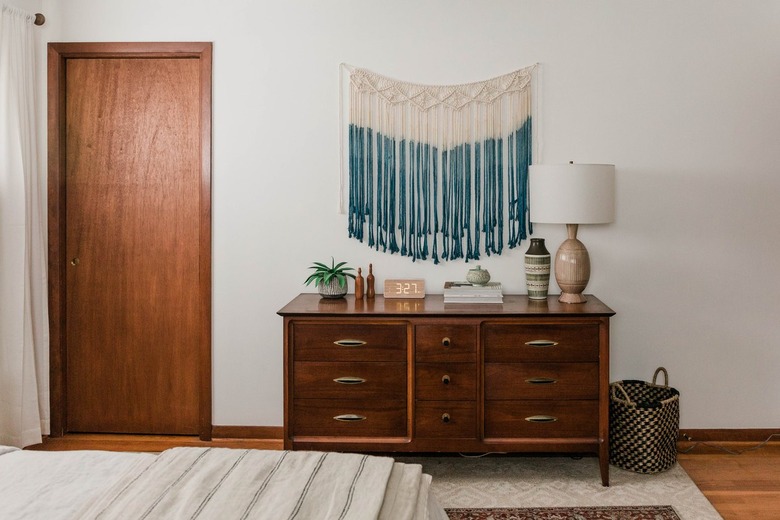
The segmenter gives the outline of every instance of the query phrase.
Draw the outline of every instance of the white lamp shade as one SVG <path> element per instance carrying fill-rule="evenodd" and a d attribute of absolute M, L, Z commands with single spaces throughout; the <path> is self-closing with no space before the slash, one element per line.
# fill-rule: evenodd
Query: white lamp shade
<path fill-rule="evenodd" d="M 537 223 L 580 224 L 591 224 L 608 223 L 614 221 L 615 166 L 606 164 L 558 164 L 554 165 L 531 165 L 529 171 L 529 191 L 530 221 Z"/>

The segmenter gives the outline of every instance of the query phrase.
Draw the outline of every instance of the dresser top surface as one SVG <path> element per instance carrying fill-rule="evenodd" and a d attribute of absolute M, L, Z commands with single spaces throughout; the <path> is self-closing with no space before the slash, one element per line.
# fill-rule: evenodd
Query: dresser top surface
<path fill-rule="evenodd" d="M 503 304 L 480 304 L 444 303 L 443 296 L 434 294 L 418 299 L 385 299 L 381 294 L 372 299 L 356 300 L 353 294 L 340 299 L 324 299 L 314 293 L 302 293 L 277 312 L 282 316 L 302 316 L 309 315 L 332 316 L 477 316 L 513 317 L 520 316 L 613 316 L 615 312 L 593 295 L 586 295 L 587 302 L 580 304 L 569 304 L 557 302 L 558 295 L 548 296 L 547 300 L 531 300 L 525 295 L 505 295 Z"/>

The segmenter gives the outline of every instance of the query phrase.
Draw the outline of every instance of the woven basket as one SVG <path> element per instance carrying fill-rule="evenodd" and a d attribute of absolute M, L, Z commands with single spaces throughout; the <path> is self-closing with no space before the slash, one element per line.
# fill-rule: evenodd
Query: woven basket
<path fill-rule="evenodd" d="M 677 452 L 676 444 L 679 433 L 679 391 L 668 386 L 668 374 L 665 368 L 659 367 L 654 373 L 652 383 L 627 379 L 610 384 L 610 438 L 609 463 L 619 467 L 640 473 L 657 473 L 668 469 L 675 464 Z M 665 380 L 664 385 L 655 384 L 659 372 L 663 372 Z"/>

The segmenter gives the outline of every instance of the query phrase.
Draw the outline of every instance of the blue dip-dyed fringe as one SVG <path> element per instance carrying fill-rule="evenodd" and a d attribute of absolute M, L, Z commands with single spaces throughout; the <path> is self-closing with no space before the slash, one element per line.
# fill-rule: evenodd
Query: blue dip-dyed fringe
<path fill-rule="evenodd" d="M 528 218 L 528 169 L 532 159 L 531 116 L 521 126 L 507 136 L 460 144 L 447 149 L 408 139 L 394 139 L 368 127 L 349 124 L 349 184 L 348 219 L 349 235 L 379 251 L 402 254 L 416 260 L 432 259 L 436 263 L 463 258 L 467 261 L 480 259 L 480 255 L 500 255 L 505 247 L 514 248 L 533 231 Z"/>

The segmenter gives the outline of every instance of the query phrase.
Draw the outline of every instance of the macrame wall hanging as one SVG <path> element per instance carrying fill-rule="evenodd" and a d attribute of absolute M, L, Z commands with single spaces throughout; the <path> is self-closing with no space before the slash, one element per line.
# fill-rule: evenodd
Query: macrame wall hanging
<path fill-rule="evenodd" d="M 360 68 L 345 67 L 348 75 L 348 151 L 343 169 L 349 181 L 347 209 L 349 235 L 380 251 L 400 254 L 418 260 L 479 259 L 481 254 L 500 255 L 505 247 L 513 248 L 529 235 L 527 180 L 532 157 L 532 115 L 531 86 L 535 65 L 484 81 L 450 86 L 430 86 L 397 81 Z"/>

